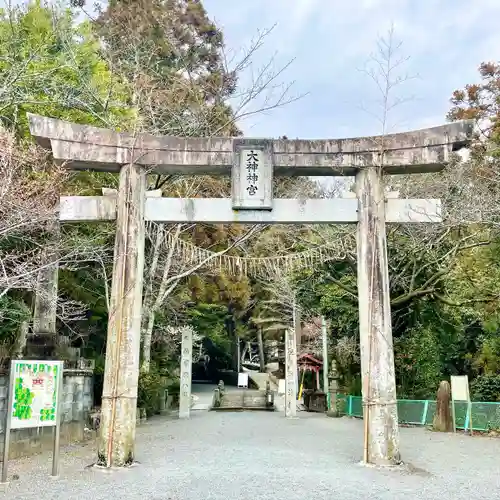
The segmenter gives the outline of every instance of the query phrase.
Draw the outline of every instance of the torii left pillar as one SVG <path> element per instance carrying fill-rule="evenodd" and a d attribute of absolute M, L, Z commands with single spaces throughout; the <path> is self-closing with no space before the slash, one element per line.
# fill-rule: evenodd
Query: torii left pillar
<path fill-rule="evenodd" d="M 144 221 L 146 190 L 146 176 L 144 167 L 132 164 L 121 167 L 117 200 L 117 211 L 113 274 L 108 325 L 106 356 L 101 414 L 99 449 L 98 455 L 99 465 L 107 467 L 130 465 L 134 460 L 134 453 L 140 346 L 140 335 L 143 281 L 145 228 Z"/>

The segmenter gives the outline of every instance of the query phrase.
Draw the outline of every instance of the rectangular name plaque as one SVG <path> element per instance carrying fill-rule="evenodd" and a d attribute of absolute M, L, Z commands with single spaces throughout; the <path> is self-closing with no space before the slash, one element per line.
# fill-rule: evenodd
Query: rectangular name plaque
<path fill-rule="evenodd" d="M 273 176 L 272 153 L 272 143 L 266 140 L 248 139 L 235 139 L 233 144 L 234 152 L 234 161 L 232 171 L 232 206 L 233 210 L 272 210 L 272 184 Z"/>

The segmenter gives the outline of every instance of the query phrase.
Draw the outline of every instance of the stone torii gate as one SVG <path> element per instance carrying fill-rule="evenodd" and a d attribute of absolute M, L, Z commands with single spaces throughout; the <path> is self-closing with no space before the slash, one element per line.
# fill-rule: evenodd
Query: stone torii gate
<path fill-rule="evenodd" d="M 385 223 L 440 222 L 440 200 L 413 200 L 385 199 L 381 180 L 383 174 L 409 174 L 441 171 L 447 163 L 451 152 L 466 146 L 473 130 L 471 122 L 459 122 L 422 130 L 379 137 L 327 140 L 284 140 L 233 138 L 184 138 L 126 134 L 89 126 L 83 126 L 35 115 L 29 115 L 31 133 L 42 146 L 51 149 L 55 161 L 75 170 L 93 170 L 119 173 L 118 196 L 88 197 L 61 197 L 60 222 L 117 220 L 102 408 L 99 462 L 106 466 L 122 466 L 134 460 L 134 450 L 144 259 L 144 221 L 164 223 L 198 222 L 237 223 L 281 223 L 292 224 L 315 223 L 357 223 L 358 283 L 362 380 L 366 439 L 365 462 L 379 465 L 393 465 L 400 461 L 398 423 L 389 291 Z M 178 199 L 146 197 L 146 173 L 188 175 L 232 175 L 233 199 Z M 356 176 L 356 199 L 272 199 L 272 176 Z M 296 386 L 290 376 L 289 387 L 294 396 L 287 414 L 294 416 Z M 292 329 L 287 336 L 290 346 L 296 345 Z"/>

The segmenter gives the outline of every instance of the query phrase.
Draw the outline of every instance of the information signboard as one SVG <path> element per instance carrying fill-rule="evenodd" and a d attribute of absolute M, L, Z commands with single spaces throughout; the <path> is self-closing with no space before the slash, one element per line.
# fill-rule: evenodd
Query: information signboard
<path fill-rule="evenodd" d="M 238 376 L 238 387 L 241 388 L 248 388 L 248 377 L 249 379 L 248 373 L 239 373 Z"/>
<path fill-rule="evenodd" d="M 10 387 L 13 394 L 12 403 L 10 407 L 11 429 L 31 428 L 56 425 L 59 399 L 59 380 L 62 376 L 62 363 L 58 361 L 34 361 L 16 360 L 12 362 L 13 376 Z"/>
<path fill-rule="evenodd" d="M 469 396 L 469 392 L 468 375 L 462 376 L 451 376 L 451 383 L 452 399 L 455 401 L 463 401 L 467 402 L 470 400 Z"/>
<path fill-rule="evenodd" d="M 63 387 L 63 361 L 27 360 L 12 360 L 11 365 L 9 384 L 9 394 L 7 408 L 7 415 L 4 436 L 4 444 L 1 482 L 6 483 L 7 479 L 11 429 L 22 429 L 44 427 L 54 427 L 54 445 L 52 465 L 52 476 L 57 476 L 59 468 L 59 449 L 61 416 L 60 405 Z"/>
<path fill-rule="evenodd" d="M 470 398 L 469 386 L 467 374 L 462 376 L 451 376 L 451 387 L 452 407 L 453 429 L 456 433 L 456 426 L 455 403 L 457 401 L 467 403 L 467 416 L 464 427 L 464 431 L 468 427 L 470 427 L 470 432 L 473 436 L 472 413 L 472 404 Z"/>

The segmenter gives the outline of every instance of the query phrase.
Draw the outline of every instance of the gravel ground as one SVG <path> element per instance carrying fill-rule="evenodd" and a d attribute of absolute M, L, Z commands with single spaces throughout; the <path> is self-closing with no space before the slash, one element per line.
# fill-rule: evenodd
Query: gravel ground
<path fill-rule="evenodd" d="M 401 430 L 403 458 L 408 465 L 406 470 L 379 470 L 359 465 L 362 449 L 362 422 L 358 420 L 328 418 L 322 415 L 300 413 L 298 419 L 288 420 L 280 413 L 233 413 L 195 412 L 189 421 L 161 419 L 152 420 L 138 429 L 137 458 L 140 463 L 126 470 L 107 472 L 85 467 L 94 460 L 93 446 L 64 448 L 62 452 L 61 477 L 53 480 L 49 478 L 50 456 L 46 455 L 11 462 L 8 476 L 19 475 L 0 494 L 0 498 L 19 499 L 96 500 L 120 499 L 171 500 L 266 500 L 323 499 L 356 500 L 380 499 L 431 500 L 500 499 L 498 459 L 500 452 L 500 439 L 437 434 L 418 428 Z"/>

